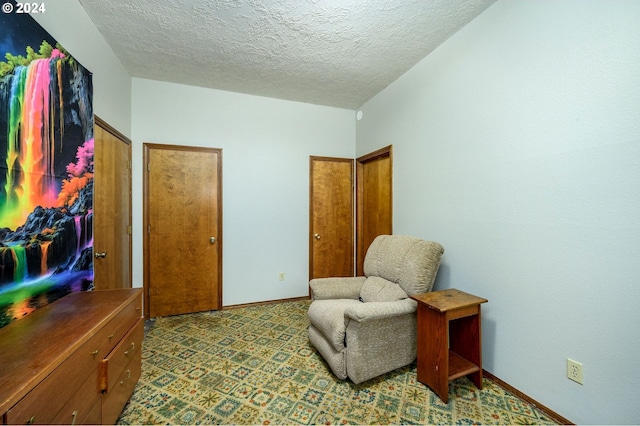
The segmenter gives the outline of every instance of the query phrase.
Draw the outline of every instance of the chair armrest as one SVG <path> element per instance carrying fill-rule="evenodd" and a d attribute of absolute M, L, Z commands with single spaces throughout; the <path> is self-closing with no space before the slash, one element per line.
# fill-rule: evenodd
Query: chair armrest
<path fill-rule="evenodd" d="M 350 306 L 345 311 L 345 320 L 350 319 L 359 322 L 367 322 L 415 313 L 417 310 L 417 302 L 408 298 L 402 300 L 387 302 L 371 302 Z"/>
<path fill-rule="evenodd" d="M 359 297 L 361 288 L 366 278 L 363 276 L 361 277 L 344 277 L 322 278 L 317 278 L 310 281 L 311 295 L 312 300 L 319 299 L 358 299 Z"/>
<path fill-rule="evenodd" d="M 417 302 L 409 298 L 401 300 L 386 302 L 353 303 L 346 308 L 344 318 L 346 328 L 345 333 L 346 364 L 348 377 L 355 383 L 359 383 L 410 363 L 416 358 L 417 348 L 417 315 Z"/>

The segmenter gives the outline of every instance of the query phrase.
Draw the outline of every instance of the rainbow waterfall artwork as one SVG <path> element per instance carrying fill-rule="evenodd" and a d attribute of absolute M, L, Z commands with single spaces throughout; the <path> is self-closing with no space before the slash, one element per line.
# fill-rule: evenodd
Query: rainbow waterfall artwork
<path fill-rule="evenodd" d="M 71 292 L 93 289 L 92 234 L 93 202 L 93 120 L 91 75 L 28 15 L 6 14 L 0 18 L 0 26 L 7 37 L 0 45 L 6 60 L 0 63 L 0 328 Z"/>

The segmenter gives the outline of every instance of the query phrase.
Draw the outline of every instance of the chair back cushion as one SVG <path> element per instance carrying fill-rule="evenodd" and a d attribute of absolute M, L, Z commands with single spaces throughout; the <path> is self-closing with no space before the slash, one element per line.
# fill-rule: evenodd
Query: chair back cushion
<path fill-rule="evenodd" d="M 374 239 L 367 251 L 363 265 L 365 276 L 370 277 L 380 277 L 397 284 L 409 295 L 418 294 L 428 292 L 432 289 L 444 249 L 438 242 L 426 241 L 412 236 L 396 235 L 380 235 Z"/>
<path fill-rule="evenodd" d="M 369 302 L 387 302 L 401 300 L 408 297 L 407 293 L 397 284 L 376 276 L 369 276 L 365 281 L 361 288 L 360 295 L 361 300 L 366 303 Z"/>

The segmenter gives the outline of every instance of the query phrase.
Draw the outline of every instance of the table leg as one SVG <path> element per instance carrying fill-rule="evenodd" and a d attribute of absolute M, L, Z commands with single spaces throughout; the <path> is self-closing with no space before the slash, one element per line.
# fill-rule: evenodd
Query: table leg
<path fill-rule="evenodd" d="M 432 309 L 418 305 L 418 351 L 417 380 L 429 386 L 441 399 L 444 403 L 448 403 L 448 359 L 449 355 L 448 346 L 448 321 L 445 314 L 442 314 Z"/>

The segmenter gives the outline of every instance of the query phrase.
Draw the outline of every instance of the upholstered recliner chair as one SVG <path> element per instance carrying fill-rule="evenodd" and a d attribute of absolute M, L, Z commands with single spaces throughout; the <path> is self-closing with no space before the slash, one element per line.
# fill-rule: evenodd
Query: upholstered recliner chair
<path fill-rule="evenodd" d="M 356 384 L 409 364 L 416 358 L 416 317 L 417 303 L 407 296 L 431 291 L 444 249 L 439 243 L 426 241 L 410 236 L 382 235 L 375 238 L 367 251 L 363 265 L 365 276 L 361 277 L 323 278 L 310 280 L 312 301 L 308 313 L 310 321 L 309 340 L 327 362 L 334 374 L 340 379 L 350 378 Z"/>

